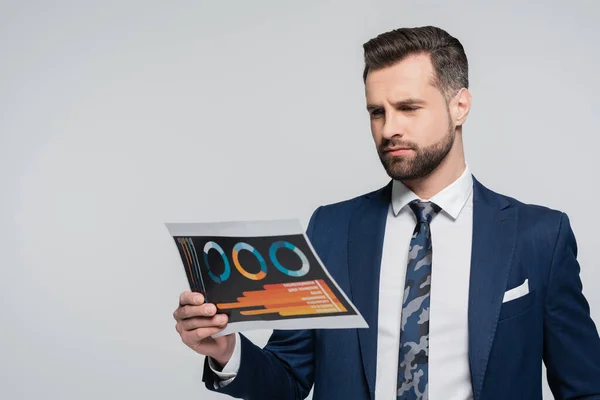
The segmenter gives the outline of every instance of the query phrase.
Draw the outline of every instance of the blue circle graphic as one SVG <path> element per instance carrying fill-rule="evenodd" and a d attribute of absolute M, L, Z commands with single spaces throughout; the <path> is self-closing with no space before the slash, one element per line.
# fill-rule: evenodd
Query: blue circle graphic
<path fill-rule="evenodd" d="M 212 241 L 210 241 L 205 244 L 204 249 L 204 259 L 206 266 L 208 270 L 208 275 L 214 282 L 219 284 L 225 282 L 229 278 L 231 270 L 229 261 L 223 250 L 220 245 Z M 212 249 L 216 250 L 220 255 L 224 263 L 224 270 L 222 274 L 218 275 L 214 274 L 211 270 L 210 264 L 208 258 L 208 252 Z"/>
<path fill-rule="evenodd" d="M 301 277 L 305 275 L 309 272 L 310 267 L 308 259 L 304 253 L 300 249 L 294 245 L 286 241 L 279 241 L 272 244 L 269 252 L 270 258 L 272 262 L 278 270 L 287 275 L 293 277 Z M 299 270 L 295 271 L 290 270 L 283 266 L 278 260 L 276 254 L 277 250 L 281 248 L 286 248 L 292 250 L 300 259 L 302 263 L 302 266 Z"/>

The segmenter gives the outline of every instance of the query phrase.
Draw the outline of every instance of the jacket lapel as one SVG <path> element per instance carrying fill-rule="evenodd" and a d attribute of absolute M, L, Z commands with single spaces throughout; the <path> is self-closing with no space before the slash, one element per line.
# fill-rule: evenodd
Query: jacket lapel
<path fill-rule="evenodd" d="M 469 346 L 469 360 L 474 398 L 476 400 L 480 398 L 485 373 L 497 325 L 499 315 L 515 248 L 518 218 L 517 210 L 504 198 L 487 189 L 474 178 L 472 259 L 470 273 L 468 318 Z"/>
<path fill-rule="evenodd" d="M 380 267 L 387 214 L 390 204 L 392 181 L 386 187 L 369 195 L 354 211 L 350 221 L 348 242 L 348 261 L 350 278 L 351 296 L 354 303 L 365 319 L 369 327 L 365 329 L 358 329 L 362 362 L 371 397 L 373 400 L 375 388 L 378 322 L 378 309 L 380 274 Z"/>

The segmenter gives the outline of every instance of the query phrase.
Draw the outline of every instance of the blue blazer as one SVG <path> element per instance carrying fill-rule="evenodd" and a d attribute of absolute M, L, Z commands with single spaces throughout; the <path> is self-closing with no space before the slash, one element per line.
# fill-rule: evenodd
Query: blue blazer
<path fill-rule="evenodd" d="M 474 400 L 542 399 L 542 361 L 546 365 L 548 382 L 556 399 L 600 399 L 600 341 L 596 327 L 590 316 L 589 306 L 582 293 L 576 241 L 566 214 L 543 207 L 525 204 L 487 189 L 474 178 L 473 208 L 474 218 L 468 313 L 469 361 Z M 391 183 L 377 191 L 346 201 L 318 208 L 311 218 L 306 232 L 315 249 L 334 278 L 355 304 L 369 325 L 368 329 L 274 331 L 264 350 L 241 335 L 241 364 L 237 377 L 228 385 L 217 391 L 239 398 L 257 400 L 304 399 L 314 385 L 313 400 L 374 400 L 376 373 L 379 273 L 386 219 L 391 193 Z M 529 294 L 507 303 L 502 302 L 505 291 L 520 285 L 525 279 L 529 280 Z M 214 391 L 214 375 L 205 362 L 203 379 L 208 389 Z"/>

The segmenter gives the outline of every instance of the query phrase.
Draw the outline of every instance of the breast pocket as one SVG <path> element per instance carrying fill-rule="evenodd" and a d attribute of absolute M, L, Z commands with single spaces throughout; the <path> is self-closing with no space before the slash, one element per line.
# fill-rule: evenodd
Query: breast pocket
<path fill-rule="evenodd" d="M 526 312 L 532 308 L 534 304 L 536 293 L 535 289 L 525 295 L 515 299 L 506 302 L 502 304 L 500 313 L 499 320 L 500 321 L 519 315 Z"/>

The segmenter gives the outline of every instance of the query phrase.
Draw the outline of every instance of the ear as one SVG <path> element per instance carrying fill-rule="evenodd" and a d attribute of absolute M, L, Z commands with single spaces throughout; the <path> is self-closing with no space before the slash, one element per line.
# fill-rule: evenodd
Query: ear
<path fill-rule="evenodd" d="M 454 97 L 451 101 L 449 107 L 455 126 L 459 127 L 463 125 L 467 118 L 468 114 L 470 110 L 472 98 L 471 94 L 468 89 L 462 88 Z"/>

